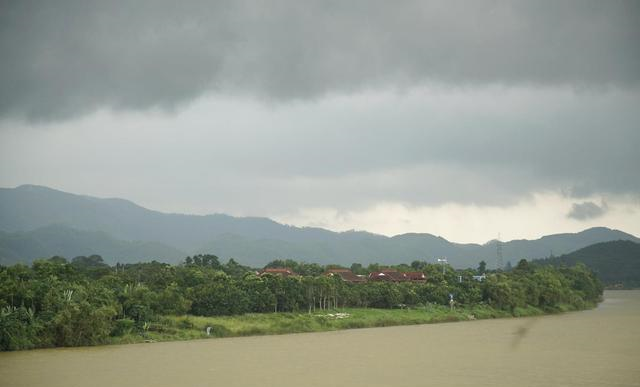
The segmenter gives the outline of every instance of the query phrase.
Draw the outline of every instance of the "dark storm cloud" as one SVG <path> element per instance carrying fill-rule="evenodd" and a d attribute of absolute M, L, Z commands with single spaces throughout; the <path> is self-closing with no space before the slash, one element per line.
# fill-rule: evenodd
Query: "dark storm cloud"
<path fill-rule="evenodd" d="M 582 203 L 574 203 L 570 211 L 567 215 L 568 218 L 584 221 L 600 217 L 604 215 L 608 211 L 608 207 L 605 202 L 600 206 L 592 202 L 584 202 Z"/>
<path fill-rule="evenodd" d="M 528 2 L 472 1 L 393 2 L 386 1 L 322 2 L 273 1 L 269 2 L 209 2 L 3 1 L 0 6 L 0 116 L 16 115 L 41 120 L 68 118 L 103 107 L 138 110 L 158 106 L 169 110 L 208 92 L 248 95 L 275 101 L 318 98 L 327 94 L 344 93 L 381 87 L 403 88 L 426 82 L 455 86 L 480 84 L 559 85 L 577 88 L 636 87 L 640 78 L 640 1 L 532 1 Z"/>
<path fill-rule="evenodd" d="M 226 161 L 217 164 L 254 172 L 261 176 L 275 176 L 282 179 L 300 176 L 324 179 L 362 175 L 386 175 L 381 183 L 373 177 L 354 186 L 354 190 L 366 188 L 367 196 L 381 195 L 415 202 L 456 200 L 498 204 L 545 187 L 562 187 L 570 197 L 583 198 L 600 193 L 640 193 L 637 167 L 640 163 L 640 132 L 638 128 L 640 99 L 636 93 L 618 93 L 574 95 L 570 92 L 540 90 L 532 91 L 486 91 L 480 92 L 468 91 L 451 96 L 387 98 L 379 102 L 367 101 L 368 108 L 359 108 L 346 101 L 335 103 L 335 108 L 324 108 L 319 111 L 301 109 L 284 117 L 265 115 L 236 135 L 224 130 L 225 146 L 219 152 Z M 350 184 L 334 184 L 344 188 Z"/>

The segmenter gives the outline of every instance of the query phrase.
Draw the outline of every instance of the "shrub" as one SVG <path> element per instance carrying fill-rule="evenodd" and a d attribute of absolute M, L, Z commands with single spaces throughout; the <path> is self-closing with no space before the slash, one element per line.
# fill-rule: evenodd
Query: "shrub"
<path fill-rule="evenodd" d="M 120 336 L 129 334 L 133 332 L 136 328 L 135 321 L 131 319 L 119 319 L 114 321 L 114 326 L 111 332 L 111 336 Z"/>

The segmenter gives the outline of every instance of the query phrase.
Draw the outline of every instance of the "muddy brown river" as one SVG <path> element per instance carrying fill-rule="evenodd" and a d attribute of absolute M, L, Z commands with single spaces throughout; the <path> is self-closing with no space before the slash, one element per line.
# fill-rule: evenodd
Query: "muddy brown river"
<path fill-rule="evenodd" d="M 170 387 L 185 386 L 203 387 L 208 386 L 463 386 L 640 386 L 640 291 L 611 291 L 605 293 L 605 301 L 595 310 L 535 318 L 493 320 L 317 333 L 82 348 L 37 350 L 0 354 L 0 386 L 14 387 L 31 386 L 67 387 L 136 386 Z"/>

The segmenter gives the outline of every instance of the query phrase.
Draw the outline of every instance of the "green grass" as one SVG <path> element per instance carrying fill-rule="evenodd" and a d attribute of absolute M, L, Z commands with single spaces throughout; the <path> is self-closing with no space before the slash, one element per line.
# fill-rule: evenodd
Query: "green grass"
<path fill-rule="evenodd" d="M 496 318 L 531 316 L 545 314 L 542 310 L 533 307 L 517 308 L 512 313 L 496 309 L 486 305 L 478 305 L 470 307 L 461 307 L 451 310 L 447 307 L 438 305 L 429 305 L 408 309 L 391 309 L 349 308 L 327 311 L 317 311 L 313 313 L 276 313 L 248 314 L 236 316 L 205 317 L 197 316 L 164 316 L 149 325 L 148 329 L 143 334 L 131 333 L 112 338 L 112 344 L 122 344 L 149 341 L 168 341 L 226 337 L 233 337 L 331 331 L 337 330 L 436 323 Z M 347 313 L 349 317 L 339 319 L 329 315 L 338 313 Z M 206 327 L 211 327 L 210 336 L 206 334 Z"/>

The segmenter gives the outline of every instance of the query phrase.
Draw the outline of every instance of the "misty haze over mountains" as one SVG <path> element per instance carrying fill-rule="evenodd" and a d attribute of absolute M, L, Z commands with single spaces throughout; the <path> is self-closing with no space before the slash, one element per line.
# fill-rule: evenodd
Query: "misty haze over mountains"
<path fill-rule="evenodd" d="M 361 231 L 334 232 L 318 228 L 286 226 L 265 218 L 240 218 L 219 214 L 202 216 L 198 215 L 167 214 L 146 209 L 124 199 L 104 199 L 67 193 L 40 186 L 24 185 L 13 189 L 0 188 L 0 264 L 31 261 L 37 258 L 61 255 L 70 258 L 79 255 L 100 254 L 109 262 L 134 262 L 153 259 L 173 263 L 179 262 L 187 255 L 198 253 L 212 253 L 225 260 L 233 258 L 244 264 L 259 267 L 274 259 L 287 258 L 324 264 L 333 263 L 349 266 L 352 262 L 394 264 L 416 260 L 433 260 L 444 255 L 455 268 L 474 267 L 483 259 L 493 268 L 496 261 L 496 240 L 483 245 L 453 243 L 435 235 L 411 233 L 389 237 Z M 616 240 L 640 241 L 636 236 L 606 228 L 592 228 L 579 233 L 550 235 L 536 240 L 516 240 L 502 243 L 504 262 L 510 261 L 514 263 L 521 258 L 539 258 L 568 253 L 595 243 Z"/>

